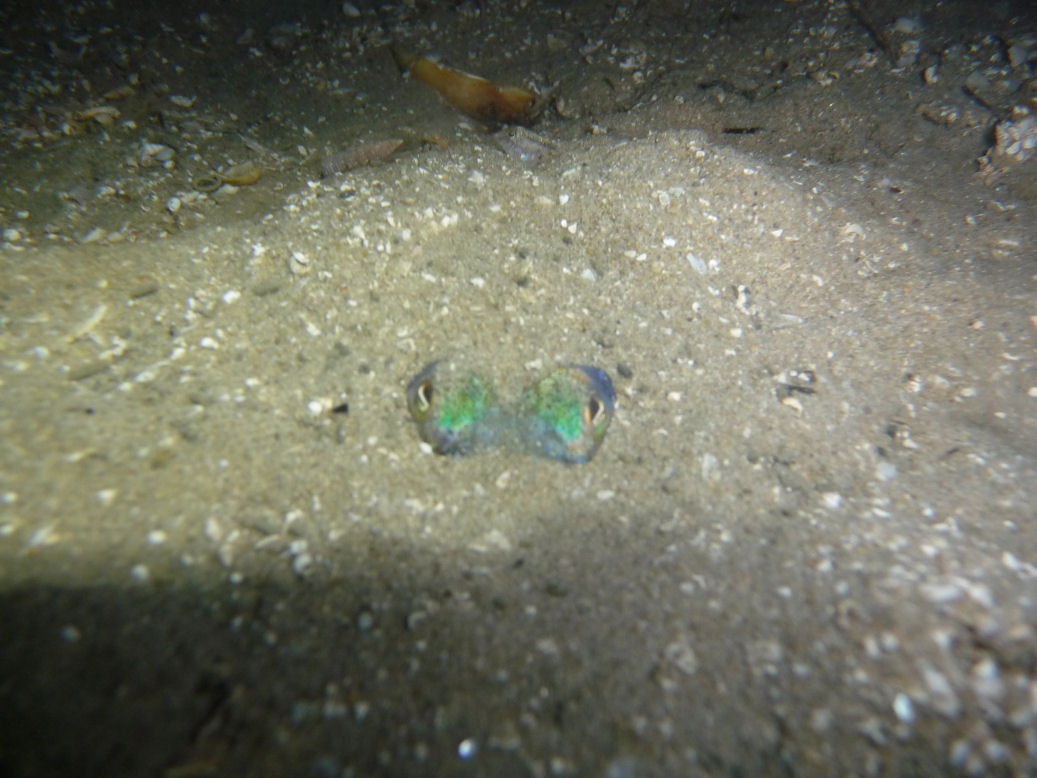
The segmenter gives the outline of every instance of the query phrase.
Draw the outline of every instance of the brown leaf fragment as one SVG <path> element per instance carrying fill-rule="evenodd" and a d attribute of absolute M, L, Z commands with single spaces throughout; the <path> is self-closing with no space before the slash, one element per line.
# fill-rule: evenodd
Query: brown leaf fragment
<path fill-rule="evenodd" d="M 454 107 L 483 124 L 487 130 L 494 130 L 504 124 L 530 125 L 535 121 L 542 107 L 536 93 L 524 88 L 495 83 L 479 76 L 445 66 L 427 57 L 419 57 L 394 49 L 390 50 L 401 72 L 435 89 Z"/>

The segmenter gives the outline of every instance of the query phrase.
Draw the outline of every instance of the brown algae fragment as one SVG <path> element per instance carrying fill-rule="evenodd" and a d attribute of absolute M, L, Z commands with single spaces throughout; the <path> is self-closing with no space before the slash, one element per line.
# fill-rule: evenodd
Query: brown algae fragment
<path fill-rule="evenodd" d="M 395 61 L 401 72 L 436 89 L 452 106 L 493 130 L 503 124 L 529 125 L 537 118 L 537 94 L 524 88 L 497 84 L 484 78 L 442 65 L 427 57 L 418 57 L 393 49 L 392 53 Z"/>

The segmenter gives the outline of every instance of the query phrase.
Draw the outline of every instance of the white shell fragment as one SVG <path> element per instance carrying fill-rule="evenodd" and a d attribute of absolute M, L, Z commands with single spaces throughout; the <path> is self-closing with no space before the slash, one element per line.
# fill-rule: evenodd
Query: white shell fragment
<path fill-rule="evenodd" d="M 910 697 L 901 691 L 895 697 L 893 703 L 893 709 L 898 719 L 903 722 L 909 724 L 915 722 L 915 712 L 913 704 Z"/>

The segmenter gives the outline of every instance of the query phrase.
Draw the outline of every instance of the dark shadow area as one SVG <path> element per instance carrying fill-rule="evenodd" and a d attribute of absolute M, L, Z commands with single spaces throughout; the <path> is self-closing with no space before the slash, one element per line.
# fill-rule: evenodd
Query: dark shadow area
<path fill-rule="evenodd" d="M 0 616 L 6 635 L 0 655 L 5 672 L 0 691 L 0 771 L 4 776 L 391 775 L 537 776 L 547 764 L 584 775 L 671 775 L 693 768 L 706 775 L 808 775 L 836 764 L 845 775 L 866 755 L 898 775 L 946 775 L 939 722 L 879 747 L 858 731 L 861 720 L 888 718 L 885 700 L 847 684 L 845 672 L 858 652 L 854 635 L 890 620 L 880 605 L 836 613 L 825 591 L 804 574 L 790 597 L 776 594 L 767 582 L 797 554 L 795 534 L 771 528 L 742 538 L 747 551 L 708 598 L 674 591 L 675 581 L 695 574 L 717 575 L 704 551 L 692 550 L 682 532 L 634 547 L 611 543 L 622 536 L 605 531 L 591 569 L 577 557 L 581 536 L 564 531 L 551 547 L 463 564 L 387 546 L 372 555 L 391 561 L 351 573 L 262 582 L 118 588 L 27 588 L 0 596 Z M 676 542 L 687 550 L 678 556 L 666 550 Z"/>

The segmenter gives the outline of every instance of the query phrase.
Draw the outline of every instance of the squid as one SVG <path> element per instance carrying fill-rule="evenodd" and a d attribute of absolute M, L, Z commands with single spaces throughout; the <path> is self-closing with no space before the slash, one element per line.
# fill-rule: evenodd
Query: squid
<path fill-rule="evenodd" d="M 461 362 L 439 360 L 428 364 L 409 382 L 406 394 L 408 408 L 418 427 L 419 436 L 435 453 L 460 456 L 493 449 L 524 453 L 568 463 L 585 463 L 591 460 L 602 443 L 616 408 L 616 394 L 610 377 L 604 370 L 590 365 L 570 364 L 559 366 L 523 389 L 520 393 L 499 393 L 490 380 Z"/>

